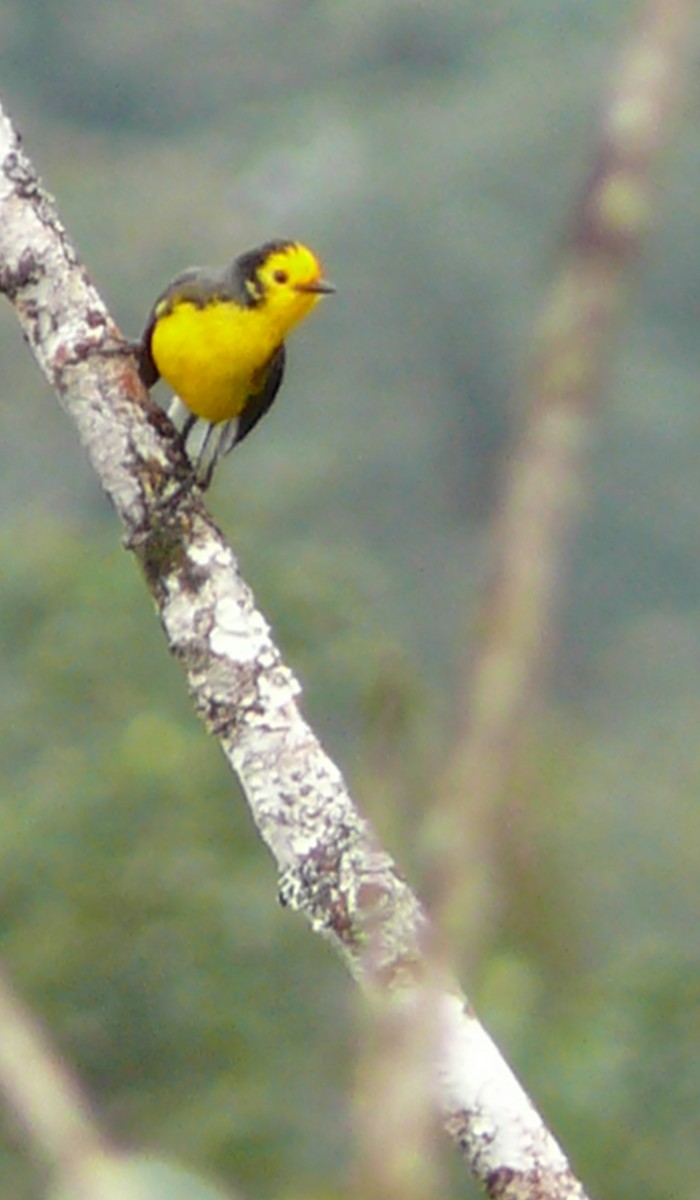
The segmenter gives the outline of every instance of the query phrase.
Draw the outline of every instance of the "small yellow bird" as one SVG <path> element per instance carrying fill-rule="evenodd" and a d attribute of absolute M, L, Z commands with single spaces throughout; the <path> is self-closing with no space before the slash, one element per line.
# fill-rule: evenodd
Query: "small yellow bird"
<path fill-rule="evenodd" d="M 223 269 L 192 268 L 177 276 L 156 300 L 137 350 L 140 377 L 148 389 L 162 377 L 176 393 L 167 411 L 181 434 L 198 483 L 204 489 L 209 485 L 216 462 L 247 435 L 272 405 L 282 381 L 285 365 L 285 337 L 334 287 L 323 279 L 320 262 L 310 249 L 296 241 L 271 241 L 239 256 Z"/>

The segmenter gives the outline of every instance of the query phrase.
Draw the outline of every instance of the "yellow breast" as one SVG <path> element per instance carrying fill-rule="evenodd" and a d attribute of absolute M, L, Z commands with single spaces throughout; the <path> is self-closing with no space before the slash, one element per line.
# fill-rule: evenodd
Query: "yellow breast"
<path fill-rule="evenodd" d="M 196 416 L 215 423 L 232 419 L 239 415 L 250 395 L 260 391 L 268 362 L 281 340 L 279 330 L 268 321 L 260 320 L 260 313 L 253 308 L 246 309 L 227 301 L 217 301 L 201 309 L 189 302 L 178 302 L 171 311 L 158 319 L 152 332 L 151 353 L 161 376 Z"/>

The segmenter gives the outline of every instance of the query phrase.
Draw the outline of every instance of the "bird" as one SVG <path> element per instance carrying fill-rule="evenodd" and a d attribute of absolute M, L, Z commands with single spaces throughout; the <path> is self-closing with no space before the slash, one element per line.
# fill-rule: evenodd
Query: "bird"
<path fill-rule="evenodd" d="M 208 488 L 217 462 L 250 433 L 274 402 L 285 374 L 285 337 L 310 313 L 324 296 L 335 292 L 334 286 L 324 279 L 320 259 L 305 245 L 299 241 L 271 240 L 234 258 L 225 268 L 191 268 L 177 275 L 155 300 L 136 350 L 140 379 L 149 390 L 162 378 L 175 393 L 166 411 L 180 433 L 196 480 L 203 491 Z"/>

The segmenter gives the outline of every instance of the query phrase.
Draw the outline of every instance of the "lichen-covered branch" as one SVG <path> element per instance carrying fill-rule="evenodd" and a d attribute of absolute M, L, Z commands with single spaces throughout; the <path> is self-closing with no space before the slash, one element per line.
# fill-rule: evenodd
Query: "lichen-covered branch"
<path fill-rule="evenodd" d="M 371 989 L 383 991 L 399 1009 L 411 1009 L 426 977 L 427 918 L 398 870 L 352 802 L 339 771 L 327 757 L 298 709 L 299 686 L 281 659 L 233 556 L 196 494 L 183 487 L 188 471 L 169 425 L 144 394 L 127 356 L 100 357 L 101 348 L 113 349 L 119 335 L 76 257 L 7 117 L 0 118 L 0 286 L 13 303 L 29 343 L 67 413 L 74 419 L 81 439 L 125 528 L 127 543 L 137 555 L 158 608 L 170 648 L 182 664 L 196 707 L 239 777 L 258 828 L 278 865 L 282 901 L 302 911 L 314 929 L 332 941 L 355 977 Z M 562 1152 L 453 982 L 447 981 L 437 989 L 433 1015 L 436 1052 L 434 1091 L 436 1105 L 475 1176 L 492 1196 L 581 1200 L 584 1195 Z"/>

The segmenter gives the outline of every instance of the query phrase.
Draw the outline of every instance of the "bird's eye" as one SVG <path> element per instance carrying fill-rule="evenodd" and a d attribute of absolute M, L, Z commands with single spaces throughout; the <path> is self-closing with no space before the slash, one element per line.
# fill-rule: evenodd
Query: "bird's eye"
<path fill-rule="evenodd" d="M 280 284 L 284 284 L 288 282 L 289 276 L 287 271 L 283 269 L 278 269 L 274 271 L 273 277 L 276 282 Z"/>

